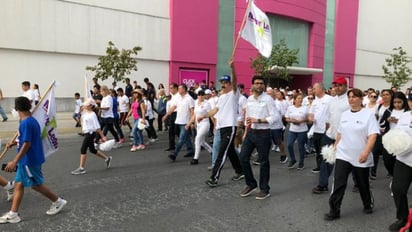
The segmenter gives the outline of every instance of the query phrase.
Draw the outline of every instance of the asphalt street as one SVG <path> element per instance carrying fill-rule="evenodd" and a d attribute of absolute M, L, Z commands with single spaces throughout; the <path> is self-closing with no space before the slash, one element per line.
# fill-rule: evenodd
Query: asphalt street
<path fill-rule="evenodd" d="M 350 179 L 342 206 L 340 219 L 332 222 L 324 221 L 323 216 L 328 210 L 328 194 L 314 195 L 310 190 L 316 185 L 318 175 L 310 172 L 315 164 L 314 156 L 305 160 L 306 168 L 302 171 L 286 169 L 287 164 L 279 164 L 279 153 L 272 151 L 270 156 L 271 166 L 271 196 L 265 200 L 256 200 L 253 196 L 242 198 L 238 195 L 245 185 L 243 180 L 235 182 L 231 180 L 233 173 L 230 162 L 226 163 L 217 188 L 211 188 L 205 184 L 210 174 L 206 167 L 210 165 L 210 156 L 202 150 L 199 165 L 193 166 L 189 165 L 190 158 L 184 158 L 184 150 L 173 164 L 167 157 L 168 153 L 162 150 L 167 147 L 167 135 L 163 133 L 159 134 L 160 140 L 141 151 L 131 153 L 127 145 L 106 153 L 114 158 L 110 169 L 105 169 L 103 160 L 89 154 L 87 162 L 87 174 L 74 176 L 69 173 L 78 166 L 80 145 L 83 138 L 71 132 L 60 136 L 60 150 L 49 158 L 44 166 L 45 184 L 69 202 L 62 212 L 54 216 L 44 214 L 50 205 L 49 201 L 31 189 L 27 189 L 19 212 L 22 219 L 21 223 L 0 225 L 0 231 L 114 231 L 284 231 L 387 231 L 387 226 L 395 220 L 395 207 L 388 186 L 390 180 L 385 177 L 386 172 L 381 161 L 378 173 L 378 179 L 372 182 L 375 205 L 374 214 L 368 215 L 363 213 L 359 194 L 351 191 L 353 183 Z M 5 200 L 5 192 L 1 192 L 0 209 L 5 212 L 9 210 L 10 203 Z M 12 149 L 1 162 L 7 162 L 16 153 Z M 254 166 L 255 176 L 258 176 L 258 166 Z M 2 172 L 8 178 L 13 178 L 11 174 Z"/>

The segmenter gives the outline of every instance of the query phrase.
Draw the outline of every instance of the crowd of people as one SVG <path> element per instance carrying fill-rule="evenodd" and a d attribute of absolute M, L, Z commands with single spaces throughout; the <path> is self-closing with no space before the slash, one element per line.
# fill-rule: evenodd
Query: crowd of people
<path fill-rule="evenodd" d="M 253 76 L 249 95 L 245 93 L 243 84 L 238 84 L 234 64 L 230 61 L 232 73 L 219 78 L 221 89 L 217 90 L 213 83 L 208 86 L 205 81 L 189 87 L 184 84 L 171 83 L 167 91 L 161 83 L 157 88 L 145 77 L 143 87 L 125 78 L 126 85 L 122 88 L 113 83 L 112 88 L 99 84 L 97 79 L 93 79 L 92 98 L 82 101 L 79 93 L 75 93 L 75 109 L 73 115 L 76 127 L 81 127 L 84 138 L 80 150 L 80 166 L 72 171 L 73 175 L 85 174 L 87 150 L 103 160 L 106 168 L 110 167 L 112 157 L 107 155 L 99 145 L 108 141 L 107 132 L 111 133 L 114 139 L 113 148 L 125 146 L 127 136 L 131 138 L 130 152 L 142 151 L 158 140 L 157 132 L 168 131 L 168 157 L 172 163 L 176 161 L 185 144 L 186 148 L 185 157 L 191 157 L 190 166 L 199 164 L 202 147 L 210 156 L 210 176 L 205 183 L 211 187 L 217 187 L 223 166 L 228 157 L 234 172 L 233 181 L 245 180 L 246 187 L 240 191 L 240 197 L 248 197 L 256 192 L 255 199 L 264 200 L 270 196 L 270 171 L 269 154 L 271 149 L 280 152 L 279 162 L 286 165 L 288 169 L 304 170 L 306 156 L 315 153 L 315 167 L 311 171 L 319 174 L 318 184 L 311 190 L 313 194 L 329 193 L 329 178 L 334 171 L 333 185 L 329 199 L 330 211 L 324 216 L 325 220 L 340 219 L 342 202 L 350 173 L 354 182 L 353 191 L 359 192 L 363 206 L 363 212 L 367 214 L 373 213 L 374 199 L 370 187 L 370 180 L 376 180 L 379 157 L 383 156 L 383 161 L 391 187 L 391 191 L 397 210 L 396 221 L 388 227 L 393 232 L 405 226 L 409 214 L 407 194 L 412 178 L 412 151 L 399 157 L 389 153 L 383 145 L 382 139 L 385 134 L 394 129 L 402 130 L 412 136 L 412 93 L 399 91 L 395 88 L 382 90 L 349 88 L 345 77 L 338 77 L 333 80 L 332 87 L 328 89 L 321 83 L 315 83 L 305 91 L 286 88 L 270 88 L 262 76 Z M 38 169 L 44 161 L 40 158 L 31 171 L 39 175 L 39 183 L 25 183 L 25 169 L 19 169 L 15 181 L 9 181 L 1 177 L 0 183 L 7 192 L 9 200 L 13 199 L 12 209 L 0 219 L 0 223 L 15 223 L 20 221 L 17 212 L 22 196 L 22 187 L 30 187 L 42 193 L 53 202 L 48 214 L 57 214 L 67 202 L 50 191 L 43 183 L 43 178 Z M 30 88 L 30 82 L 22 82 L 26 102 L 16 98 L 16 109 L 22 117 L 20 127 L 26 126 L 25 118 L 31 118 L 30 111 L 37 102 L 33 92 L 38 91 L 38 85 L 30 96 L 26 93 Z M 6 171 L 11 171 L 21 158 L 31 155 L 30 146 L 21 146 L 17 158 L 7 165 Z M 321 148 L 330 145 L 336 157 L 333 162 L 327 162 Z M 251 164 L 259 165 L 259 182 L 254 176 Z M 29 138 L 21 137 L 20 142 L 30 142 Z M 207 138 L 213 136 L 213 143 L 209 144 Z M 297 143 L 298 157 L 294 154 Z M 11 142 L 8 147 L 16 144 Z"/>

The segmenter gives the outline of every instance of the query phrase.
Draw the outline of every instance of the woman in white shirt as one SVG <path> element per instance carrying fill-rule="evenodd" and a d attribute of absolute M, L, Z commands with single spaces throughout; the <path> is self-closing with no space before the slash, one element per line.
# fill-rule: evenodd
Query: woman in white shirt
<path fill-rule="evenodd" d="M 290 161 L 288 166 L 289 170 L 295 168 L 296 160 L 294 152 L 294 144 L 297 138 L 298 142 L 299 154 L 299 159 L 298 170 L 302 170 L 304 167 L 304 160 L 305 150 L 304 145 L 307 138 L 307 132 L 308 128 L 306 122 L 307 122 L 308 110 L 306 106 L 302 106 L 303 99 L 303 95 L 300 93 L 294 96 L 294 105 L 289 106 L 285 115 L 286 120 L 290 125 L 287 140 L 287 144 L 289 155 Z"/>
<path fill-rule="evenodd" d="M 379 129 L 375 116 L 372 112 L 362 107 L 362 102 L 363 92 L 359 89 L 354 88 L 348 91 L 348 99 L 351 109 L 343 113 L 340 120 L 337 137 L 334 146 L 336 149 L 336 157 L 333 190 L 329 199 L 330 212 L 325 215 L 325 220 L 334 220 L 339 218 L 341 205 L 347 184 L 348 176 L 352 172 L 357 183 L 363 204 L 363 209 L 364 213 L 368 214 L 372 213 L 374 204 L 369 184 L 369 168 L 373 166 L 373 160 L 372 151 Z"/>
<path fill-rule="evenodd" d="M 374 92 L 369 95 L 368 94 L 368 98 L 369 102 L 365 105 L 365 108 L 370 110 L 374 113 L 377 113 L 378 108 L 379 104 L 377 102 L 378 95 Z"/>
<path fill-rule="evenodd" d="M 412 152 L 409 152 L 403 155 L 397 155 L 394 167 L 394 170 L 391 188 L 393 193 L 394 200 L 396 208 L 396 216 L 397 220 L 389 226 L 389 231 L 399 231 L 407 222 L 408 217 L 409 213 L 408 194 L 409 187 L 412 181 Z M 399 117 L 395 128 L 403 131 L 412 136 L 412 111 L 403 112 Z M 412 97 L 411 93 L 408 99 L 408 104 L 411 109 L 412 107 Z"/>
<path fill-rule="evenodd" d="M 117 133 L 114 128 L 114 123 L 113 104 L 113 100 L 110 94 L 108 87 L 106 85 L 102 85 L 104 86 L 101 86 L 101 93 L 103 97 L 103 98 L 100 104 L 101 118 L 101 124 L 104 136 L 105 135 L 106 135 L 108 130 L 114 137 L 116 142 L 118 143 L 119 141 L 119 137 Z M 99 143 L 100 136 L 101 135 L 96 135 L 96 139 Z"/>
<path fill-rule="evenodd" d="M 195 152 L 194 157 L 189 164 L 194 165 L 198 164 L 199 156 L 201 149 L 202 145 L 208 152 L 208 153 L 212 153 L 212 148 L 205 140 L 210 128 L 210 123 L 208 118 L 204 118 L 198 122 L 197 118 L 203 115 L 204 115 L 211 110 L 210 104 L 209 103 L 205 98 L 205 93 L 202 89 L 198 93 L 197 97 L 198 97 L 196 101 L 195 102 L 194 113 L 190 121 L 192 123 L 196 122 L 197 127 L 196 129 L 197 131 L 195 141 Z"/>
<path fill-rule="evenodd" d="M 405 112 L 409 110 L 408 102 L 404 93 L 400 92 L 395 92 L 392 97 L 389 108 L 385 110 L 379 122 L 382 134 L 386 134 L 389 130 L 394 128 L 396 125 L 400 116 Z M 389 177 L 393 176 L 393 171 L 395 163 L 395 157 L 388 153 L 386 149 L 382 147 L 382 154 L 385 168 L 386 168 Z"/>

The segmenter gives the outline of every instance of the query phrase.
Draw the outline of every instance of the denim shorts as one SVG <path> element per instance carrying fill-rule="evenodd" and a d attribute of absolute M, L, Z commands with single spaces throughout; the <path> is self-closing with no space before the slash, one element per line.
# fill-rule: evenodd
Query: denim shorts
<path fill-rule="evenodd" d="M 42 185 L 44 181 L 43 175 L 41 169 L 41 165 L 37 166 L 32 166 L 30 167 L 26 165 L 22 166 L 19 166 L 16 173 L 15 182 L 20 182 L 22 183 L 24 187 L 30 187 Z"/>

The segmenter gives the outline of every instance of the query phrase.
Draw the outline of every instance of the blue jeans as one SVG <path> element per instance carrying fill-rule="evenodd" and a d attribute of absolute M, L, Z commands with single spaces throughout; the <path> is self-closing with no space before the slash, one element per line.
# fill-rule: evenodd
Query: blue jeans
<path fill-rule="evenodd" d="M 253 188 L 257 186 L 257 182 L 254 178 L 250 163 L 250 157 L 255 147 L 259 155 L 260 167 L 259 187 L 263 192 L 268 193 L 270 189 L 269 184 L 270 172 L 269 153 L 271 145 L 271 134 L 269 130 L 267 130 L 267 133 L 256 130 L 255 132 L 251 131 L 248 131 L 245 139 L 242 144 L 240 155 L 240 161 L 245 177 L 246 185 Z"/>
<path fill-rule="evenodd" d="M 214 166 L 216 160 L 218 155 L 221 141 L 220 131 L 221 130 L 217 129 L 213 139 L 213 143 L 212 160 L 212 166 Z"/>
<path fill-rule="evenodd" d="M 1 105 L 0 106 L 0 115 L 1 115 L 3 119 L 7 119 L 7 116 L 4 111 Z"/>
<path fill-rule="evenodd" d="M 307 132 L 295 132 L 289 131 L 288 133 L 288 137 L 287 142 L 288 140 L 288 146 L 287 144 L 289 154 L 291 161 L 292 162 L 296 162 L 296 160 L 294 150 L 294 144 L 297 138 L 298 142 L 299 154 L 299 164 L 304 165 L 304 158 L 305 152 L 304 145 L 307 138 Z"/>
<path fill-rule="evenodd" d="M 135 119 L 134 121 L 133 132 L 133 145 L 137 146 L 140 145 L 144 145 L 143 135 L 142 130 L 138 129 L 138 123 L 139 119 Z"/>
<path fill-rule="evenodd" d="M 173 153 L 176 157 L 178 154 L 184 145 L 182 144 L 186 144 L 188 153 L 194 153 L 192 142 L 191 142 L 189 130 L 186 130 L 185 128 L 185 124 L 176 124 L 176 125 L 179 129 L 180 132 L 179 135 L 178 143 Z"/>
<path fill-rule="evenodd" d="M 328 187 L 328 180 L 333 170 L 334 166 L 333 164 L 327 163 L 323 158 L 320 165 L 319 183 L 318 186 L 324 188 Z M 329 136 L 324 135 L 322 139 L 322 146 L 334 144 L 335 142 L 335 140 L 328 137 Z"/>

